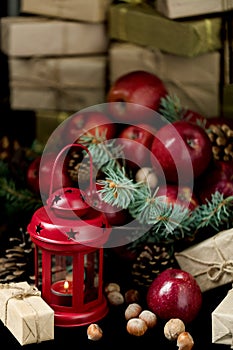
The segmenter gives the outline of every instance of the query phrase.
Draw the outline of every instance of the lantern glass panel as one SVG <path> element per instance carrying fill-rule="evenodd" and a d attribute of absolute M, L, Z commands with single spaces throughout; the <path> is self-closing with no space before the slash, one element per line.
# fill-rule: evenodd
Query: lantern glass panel
<path fill-rule="evenodd" d="M 99 287 L 99 259 L 100 259 L 99 255 L 99 251 L 94 251 L 84 255 L 84 267 L 85 271 L 84 284 L 85 290 L 84 303 L 87 303 L 94 300 L 98 299 Z"/>
<path fill-rule="evenodd" d="M 55 255 L 51 255 L 51 285 L 52 299 L 52 303 L 62 306 L 72 306 L 73 288 L 73 256 Z"/>

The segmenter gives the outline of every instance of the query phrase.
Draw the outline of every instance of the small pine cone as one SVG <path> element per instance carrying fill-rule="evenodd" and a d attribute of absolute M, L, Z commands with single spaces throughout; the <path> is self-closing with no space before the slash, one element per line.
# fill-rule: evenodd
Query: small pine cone
<path fill-rule="evenodd" d="M 86 157 L 84 158 L 82 154 L 81 153 L 74 150 L 70 152 L 67 164 L 67 172 L 73 182 L 79 184 L 85 184 L 89 182 L 90 176 L 90 159 Z"/>
<path fill-rule="evenodd" d="M 10 237 L 6 248 L 0 258 L 0 283 L 11 282 L 15 282 L 26 281 L 29 283 L 33 283 L 35 278 L 33 268 L 34 270 L 34 258 L 33 245 L 31 241 L 28 233 L 24 233 L 21 229 L 20 231 L 20 235 L 16 237 Z"/>
<path fill-rule="evenodd" d="M 148 244 L 140 251 L 137 257 L 135 262 L 133 262 L 132 271 L 132 275 L 134 283 L 141 287 L 149 287 L 153 280 L 157 277 L 159 273 L 168 268 L 177 267 L 177 263 L 173 256 L 171 247 L 167 245 Z"/>
<path fill-rule="evenodd" d="M 227 161 L 233 160 L 233 131 L 229 126 L 225 124 L 220 125 L 211 124 L 208 129 L 207 133 L 212 144 L 212 150 L 214 159 L 218 160 Z"/>

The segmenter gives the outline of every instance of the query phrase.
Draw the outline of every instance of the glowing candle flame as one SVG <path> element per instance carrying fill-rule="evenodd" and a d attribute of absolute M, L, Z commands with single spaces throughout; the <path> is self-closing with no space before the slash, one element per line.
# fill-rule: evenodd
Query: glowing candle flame
<path fill-rule="evenodd" d="M 66 292 L 68 292 L 69 284 L 68 280 L 67 282 L 66 280 L 64 283 L 64 288 Z"/>

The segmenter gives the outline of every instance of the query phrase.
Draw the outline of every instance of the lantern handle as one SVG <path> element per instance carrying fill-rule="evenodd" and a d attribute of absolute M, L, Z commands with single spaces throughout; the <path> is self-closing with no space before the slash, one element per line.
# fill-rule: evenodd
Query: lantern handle
<path fill-rule="evenodd" d="M 58 154 L 54 162 L 51 173 L 50 185 L 49 194 L 49 199 L 52 194 L 53 186 L 53 180 L 56 167 L 58 161 L 62 153 L 67 149 L 75 146 L 81 148 L 86 151 L 89 156 L 90 160 L 90 192 L 92 195 L 93 189 L 93 162 L 91 154 L 88 148 L 81 144 L 76 143 L 72 144 L 69 144 L 64 147 Z"/>

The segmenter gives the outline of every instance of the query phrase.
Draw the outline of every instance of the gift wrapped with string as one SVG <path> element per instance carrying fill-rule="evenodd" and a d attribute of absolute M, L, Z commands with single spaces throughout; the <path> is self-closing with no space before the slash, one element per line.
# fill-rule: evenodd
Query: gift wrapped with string
<path fill-rule="evenodd" d="M 54 312 L 51 308 L 41 297 L 41 293 L 35 286 L 31 286 L 26 282 L 20 282 L 18 283 L 9 283 L 0 284 L 0 318 L 3 323 L 15 337 L 21 345 L 31 344 L 32 343 L 39 343 L 43 341 L 54 339 Z"/>
<path fill-rule="evenodd" d="M 225 284 L 233 282 L 233 228 L 224 230 L 209 238 L 186 249 L 180 252 L 175 252 L 175 257 L 181 269 L 182 269 L 190 273 L 194 276 L 202 291 L 203 292 Z"/>

